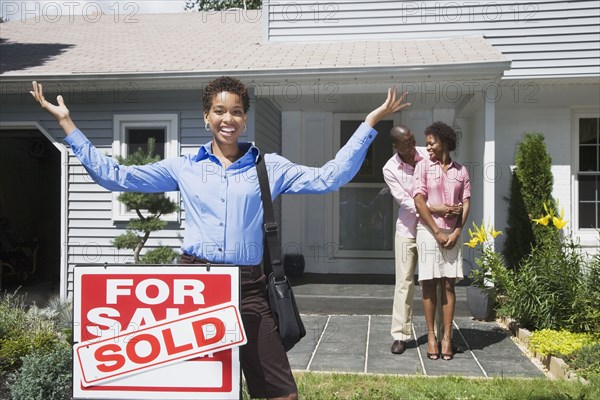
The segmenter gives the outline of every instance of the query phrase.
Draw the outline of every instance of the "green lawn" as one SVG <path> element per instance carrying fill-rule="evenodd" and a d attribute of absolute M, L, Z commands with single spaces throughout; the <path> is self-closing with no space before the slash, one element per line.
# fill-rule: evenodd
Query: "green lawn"
<path fill-rule="evenodd" d="M 600 399 L 600 379 L 596 379 L 587 384 L 566 380 L 498 378 L 490 379 L 472 379 L 460 377 L 404 377 L 387 375 L 345 374 L 317 373 L 310 372 L 306 373 L 295 373 L 301 399 L 318 400 L 350 399 L 357 400 L 418 400 L 422 399 L 451 400 L 562 400 L 587 400 Z M 243 399 L 249 399 L 246 392 Z"/>

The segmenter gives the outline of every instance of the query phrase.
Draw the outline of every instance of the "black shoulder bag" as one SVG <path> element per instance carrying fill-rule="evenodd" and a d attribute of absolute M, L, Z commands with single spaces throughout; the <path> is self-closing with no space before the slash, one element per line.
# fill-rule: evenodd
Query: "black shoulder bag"
<path fill-rule="evenodd" d="M 267 290 L 270 306 L 286 352 L 293 348 L 296 343 L 307 334 L 297 307 L 291 285 L 285 274 L 282 263 L 281 248 L 278 238 L 278 225 L 274 217 L 272 201 L 264 158 L 260 156 L 256 166 L 260 187 L 264 213 L 265 250 L 263 257 L 265 267 L 271 266 L 273 272 L 269 274 L 267 282 Z"/>

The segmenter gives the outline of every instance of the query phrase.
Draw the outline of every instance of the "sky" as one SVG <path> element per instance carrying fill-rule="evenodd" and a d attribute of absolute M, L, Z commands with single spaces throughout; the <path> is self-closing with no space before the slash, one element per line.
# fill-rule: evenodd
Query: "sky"
<path fill-rule="evenodd" d="M 0 0 L 0 16 L 11 22 L 19 21 L 28 18 L 44 18 L 51 21 L 55 21 L 59 18 L 68 18 L 71 16 L 89 16 L 97 14 L 100 10 L 105 14 L 113 15 L 132 16 L 137 14 L 154 13 L 173 13 L 184 12 L 186 3 L 186 0 L 170 0 L 166 1 L 152 0 L 105 0 L 85 1 L 77 0 L 55 1 L 34 1 L 12 0 Z"/>

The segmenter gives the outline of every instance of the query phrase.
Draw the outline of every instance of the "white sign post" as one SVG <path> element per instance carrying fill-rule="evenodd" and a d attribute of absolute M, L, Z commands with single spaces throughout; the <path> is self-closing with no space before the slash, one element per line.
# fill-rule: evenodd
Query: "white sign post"
<path fill-rule="evenodd" d="M 74 399 L 169 399 L 192 400 L 241 398 L 239 349 L 246 341 L 239 311 L 239 269 L 231 266 L 134 266 L 76 266 L 74 272 L 74 374 Z"/>

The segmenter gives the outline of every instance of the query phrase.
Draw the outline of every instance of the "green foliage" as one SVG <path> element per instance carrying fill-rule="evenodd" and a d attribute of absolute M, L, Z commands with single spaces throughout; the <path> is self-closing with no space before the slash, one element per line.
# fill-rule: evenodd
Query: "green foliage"
<path fill-rule="evenodd" d="M 518 267 L 518 263 L 528 254 L 528 249 L 532 248 L 539 243 L 549 241 L 559 241 L 559 232 L 546 226 L 540 225 L 532 225 L 532 219 L 545 214 L 544 206 L 549 204 L 553 211 L 556 207 L 552 197 L 553 177 L 551 169 L 552 161 L 547 151 L 543 135 L 539 133 L 527 133 L 519 144 L 515 156 L 515 167 L 509 202 L 509 216 L 504 254 L 509 264 L 512 268 Z"/>
<path fill-rule="evenodd" d="M 160 156 L 155 153 L 156 146 L 156 142 L 155 138 L 148 138 L 147 147 L 147 151 L 145 151 L 141 148 L 136 149 L 136 151 L 127 157 L 116 156 L 117 161 L 121 164 L 127 166 L 140 165 L 144 165 L 160 161 Z"/>
<path fill-rule="evenodd" d="M 509 197 L 508 216 L 508 222 L 506 230 L 506 239 L 504 243 L 503 255 L 504 255 L 507 265 L 514 270 L 525 256 L 530 253 L 534 239 L 532 225 L 527 213 L 521 190 L 521 184 L 517 175 L 513 172 L 511 176 L 511 184 Z"/>
<path fill-rule="evenodd" d="M 128 193 L 119 194 L 118 198 L 127 208 L 135 211 L 138 218 L 129 220 L 126 232 L 116 237 L 112 242 L 115 247 L 119 249 L 132 249 L 135 263 L 141 263 L 141 253 L 151 233 L 162 230 L 167 226 L 167 222 L 160 219 L 162 215 L 172 213 L 178 210 L 177 204 L 161 193 Z M 120 164 L 129 166 L 134 165 L 144 165 L 156 162 L 160 160 L 160 156 L 154 154 L 155 150 L 155 138 L 149 138 L 148 142 L 147 151 L 139 148 L 132 154 L 126 158 L 117 157 Z M 167 253 L 163 251 L 161 260 L 167 263 L 171 262 L 175 257 L 168 259 L 166 257 Z M 158 260 L 157 256 L 153 256 L 153 259 Z"/>
<path fill-rule="evenodd" d="M 49 351 L 55 348 L 59 343 L 68 341 L 71 335 L 70 316 L 71 312 L 70 303 L 61 304 L 59 309 L 56 301 L 44 309 L 40 309 L 36 307 L 26 308 L 23 301 L 23 297 L 12 294 L 5 293 L 0 300 L 0 371 L 14 371 L 21 367 L 23 357 L 35 351 Z"/>
<path fill-rule="evenodd" d="M 473 229 L 469 229 L 470 241 L 464 244 L 479 252 L 480 256 L 475 261 L 478 267 L 471 270 L 469 277 L 471 280 L 471 285 L 487 291 L 489 295 L 495 295 L 495 307 L 500 306 L 503 302 L 508 287 L 512 286 L 512 273 L 507 269 L 502 255 L 495 251 L 493 245 L 493 240 L 503 232 L 497 231 L 492 227 L 486 227 L 484 221 L 479 227 L 473 222 Z"/>
<path fill-rule="evenodd" d="M 119 195 L 118 200 L 125 204 L 130 208 L 136 210 L 146 210 L 151 214 L 168 214 L 177 210 L 177 206 L 168 198 L 162 194 L 126 192 Z"/>
<path fill-rule="evenodd" d="M 62 361 L 71 362 L 72 319 L 72 303 L 57 297 L 49 300 L 48 306 L 41 308 L 34 306 L 28 308 L 25 304 L 25 297 L 12 293 L 3 293 L 0 297 L 0 398 L 7 399 L 8 389 L 6 385 L 8 381 L 14 399 L 55 399 L 70 398 L 71 368 Z M 62 391 L 61 387 L 70 388 Z"/>
<path fill-rule="evenodd" d="M 170 247 L 165 246 L 161 246 L 161 247 L 147 251 L 141 258 L 141 262 L 145 264 L 167 264 L 171 263 L 174 259 L 178 257 L 178 253 Z"/>
<path fill-rule="evenodd" d="M 569 355 L 587 345 L 590 345 L 595 343 L 600 344 L 598 337 L 588 333 L 575 333 L 564 330 L 557 331 L 550 329 L 544 329 L 532 332 L 529 344 L 529 349 L 539 354 L 563 357 Z"/>
<path fill-rule="evenodd" d="M 583 260 L 576 246 L 568 239 L 560 246 L 556 246 L 551 237 L 535 246 L 530 255 L 525 258 L 519 271 L 514 276 L 513 283 L 508 287 L 506 302 L 501 308 L 500 314 L 510 316 L 518 321 L 525 327 L 531 330 L 548 329 L 566 329 L 578 331 L 577 327 L 573 325 L 573 315 L 577 314 L 575 306 L 583 281 L 582 266 Z"/>
<path fill-rule="evenodd" d="M 59 341 L 58 337 L 53 331 L 43 330 L 37 330 L 31 333 L 25 332 L 21 332 L 10 338 L 5 338 L 0 340 L 0 369 L 7 371 L 14 371 L 21 367 L 23 357 L 32 352 L 37 351 L 48 351 L 54 348 Z"/>
<path fill-rule="evenodd" d="M 159 219 L 159 216 L 151 216 L 143 219 L 131 220 L 129 224 L 129 228 L 136 231 L 149 232 L 153 232 L 161 230 L 165 228 L 167 224 L 167 222 Z"/>
<path fill-rule="evenodd" d="M 26 318 L 26 311 L 24 302 L 22 296 L 19 296 L 15 293 L 8 293 L 6 292 L 1 294 L 0 299 L 0 340 L 9 337 L 11 333 L 18 329 L 25 324 Z"/>
<path fill-rule="evenodd" d="M 578 375 L 588 379 L 595 377 L 597 381 L 600 381 L 600 342 L 597 342 L 585 345 L 572 353 L 565 359 L 571 369 L 575 371 Z"/>
<path fill-rule="evenodd" d="M 576 297 L 574 307 L 575 313 L 571 316 L 570 323 L 576 331 L 589 332 L 600 332 L 600 252 L 596 252 L 588 262 L 584 263 L 582 270 L 582 281 L 580 289 Z"/>
<path fill-rule="evenodd" d="M 128 231 L 123 234 L 116 237 L 112 242 L 115 247 L 119 249 L 131 249 L 137 246 L 141 239 L 136 233 L 132 231 Z"/>
<path fill-rule="evenodd" d="M 186 3 L 186 10 L 208 11 L 217 10 L 226 10 L 232 8 L 236 8 L 257 9 L 261 8 L 262 4 L 262 0 L 188 0 Z"/>
<path fill-rule="evenodd" d="M 71 399 L 72 389 L 72 351 L 70 347 L 65 341 L 50 350 L 43 351 L 39 349 L 23 357 L 23 364 L 21 369 L 17 372 L 11 375 L 9 379 L 9 386 L 13 400 L 64 400 Z"/>

